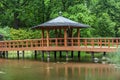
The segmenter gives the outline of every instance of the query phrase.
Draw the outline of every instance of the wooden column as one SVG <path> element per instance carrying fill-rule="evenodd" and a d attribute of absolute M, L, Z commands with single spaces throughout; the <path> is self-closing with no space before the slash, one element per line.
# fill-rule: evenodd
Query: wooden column
<path fill-rule="evenodd" d="M 92 62 L 94 62 L 94 52 L 91 52 Z"/>
<path fill-rule="evenodd" d="M 78 46 L 80 46 L 80 30 L 81 29 L 77 28 L 77 32 L 78 42 Z"/>
<path fill-rule="evenodd" d="M 58 37 L 58 33 L 57 29 L 55 29 L 55 33 L 56 39 Z"/>
<path fill-rule="evenodd" d="M 24 57 L 25 51 L 22 51 L 22 57 L 24 60 Z"/>
<path fill-rule="evenodd" d="M 41 34 L 42 38 L 42 46 L 44 46 L 44 29 L 42 29 L 42 36 Z"/>
<path fill-rule="evenodd" d="M 47 62 L 50 62 L 50 52 L 48 50 L 47 55 Z"/>
<path fill-rule="evenodd" d="M 61 60 L 62 56 L 62 51 L 60 51 L 59 59 L 60 58 Z"/>
<path fill-rule="evenodd" d="M 78 52 L 78 58 L 79 62 L 80 60 L 81 54 L 80 56 L 81 52 L 79 50 Z"/>
<path fill-rule="evenodd" d="M 8 51 L 6 51 L 6 57 L 8 60 Z"/>
<path fill-rule="evenodd" d="M 106 52 L 105 53 L 104 51 L 103 56 L 106 56 Z"/>
<path fill-rule="evenodd" d="M 64 46 L 67 46 L 67 29 L 65 27 L 64 32 Z"/>
<path fill-rule="evenodd" d="M 71 51 L 71 57 L 73 61 L 74 56 L 73 51 Z"/>
<path fill-rule="evenodd" d="M 68 52 L 69 51 L 66 51 L 66 59 L 67 63 L 69 59 Z"/>
<path fill-rule="evenodd" d="M 56 61 L 57 54 L 56 56 L 56 51 L 54 51 L 54 58 Z"/>
<path fill-rule="evenodd" d="M 48 29 L 46 35 L 47 33 L 47 47 L 49 47 L 49 31 Z"/>
<path fill-rule="evenodd" d="M 20 54 L 18 50 L 17 53 L 17 58 L 19 59 L 20 58 L 19 55 Z"/>
<path fill-rule="evenodd" d="M 37 59 L 37 51 L 35 49 L 34 54 L 34 58 Z"/>
<path fill-rule="evenodd" d="M 44 52 L 43 50 L 41 54 L 43 54 L 41 56 L 41 60 L 44 61 Z"/>

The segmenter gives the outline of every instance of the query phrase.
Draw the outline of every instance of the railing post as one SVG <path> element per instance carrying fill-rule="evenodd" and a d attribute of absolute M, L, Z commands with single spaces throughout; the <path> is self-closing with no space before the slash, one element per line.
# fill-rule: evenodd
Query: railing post
<path fill-rule="evenodd" d="M 110 48 L 110 39 L 108 39 L 108 48 Z"/>
<path fill-rule="evenodd" d="M 92 39 L 92 46 L 94 49 L 94 39 Z"/>
<path fill-rule="evenodd" d="M 58 39 L 57 38 L 55 39 L 56 45 L 57 47 L 58 45 Z"/>
<path fill-rule="evenodd" d="M 118 49 L 118 39 L 116 39 L 116 46 Z"/>
<path fill-rule="evenodd" d="M 100 39 L 100 48 L 102 48 L 102 39 Z"/>
<path fill-rule="evenodd" d="M 85 39 L 85 44 L 84 44 L 87 49 L 87 39 Z"/>

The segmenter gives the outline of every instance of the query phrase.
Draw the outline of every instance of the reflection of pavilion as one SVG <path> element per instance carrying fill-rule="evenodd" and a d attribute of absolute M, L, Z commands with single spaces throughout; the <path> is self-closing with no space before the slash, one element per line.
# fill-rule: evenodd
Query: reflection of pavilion
<path fill-rule="evenodd" d="M 104 53 L 105 56 L 106 52 L 113 52 L 117 49 L 120 42 L 120 39 L 118 38 L 81 38 L 80 35 L 80 29 L 82 28 L 86 28 L 90 26 L 73 21 L 61 16 L 58 17 L 50 21 L 44 23 L 40 25 L 35 26 L 31 29 L 37 29 L 41 30 L 42 38 L 40 39 L 22 40 L 18 40 L 4 41 L 0 42 L 0 51 L 2 51 L 6 52 L 7 57 L 8 51 L 17 51 L 18 57 L 19 59 L 19 51 L 23 51 L 23 58 L 24 56 L 24 51 L 35 51 L 35 59 L 37 55 L 37 51 L 41 51 L 42 57 L 42 61 L 44 58 L 44 52 L 47 52 L 47 59 L 49 62 L 50 58 L 50 52 L 54 51 L 54 55 L 55 59 L 59 51 L 60 57 L 62 57 L 62 52 L 64 51 L 66 56 L 66 60 L 68 60 L 68 52 L 71 52 L 71 58 L 73 58 L 74 51 L 77 51 L 78 57 L 79 59 L 80 57 L 80 51 L 89 52 L 92 54 L 92 58 L 94 58 L 94 53 L 96 52 L 100 52 Z M 73 34 L 74 31 L 76 31 L 76 34 Z M 51 35 L 51 31 L 53 33 L 54 35 Z"/>

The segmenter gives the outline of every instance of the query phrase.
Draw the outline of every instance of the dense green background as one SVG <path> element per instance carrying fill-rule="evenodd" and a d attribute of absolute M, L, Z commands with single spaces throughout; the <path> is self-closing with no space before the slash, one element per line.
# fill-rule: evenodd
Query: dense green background
<path fill-rule="evenodd" d="M 54 18 L 58 16 L 58 12 L 61 11 L 63 12 L 63 16 L 81 23 L 87 24 L 91 26 L 91 28 L 87 29 L 82 29 L 81 31 L 81 35 L 84 37 L 119 37 L 120 35 L 120 0 L 0 0 L 0 34 L 3 34 L 7 40 L 10 39 L 14 40 L 15 39 L 27 39 L 40 38 L 40 31 L 32 31 L 30 28 L 34 26 L 42 23 Z"/>

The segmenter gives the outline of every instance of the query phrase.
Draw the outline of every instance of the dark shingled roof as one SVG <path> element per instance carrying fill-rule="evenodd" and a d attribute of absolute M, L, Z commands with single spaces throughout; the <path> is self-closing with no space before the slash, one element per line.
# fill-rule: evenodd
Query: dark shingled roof
<path fill-rule="evenodd" d="M 34 28 L 41 28 L 54 27 L 58 27 L 56 28 L 61 27 L 68 27 L 81 28 L 86 28 L 90 26 L 88 25 L 76 22 L 61 16 L 60 16 L 56 18 L 44 23 L 33 27 Z"/>

